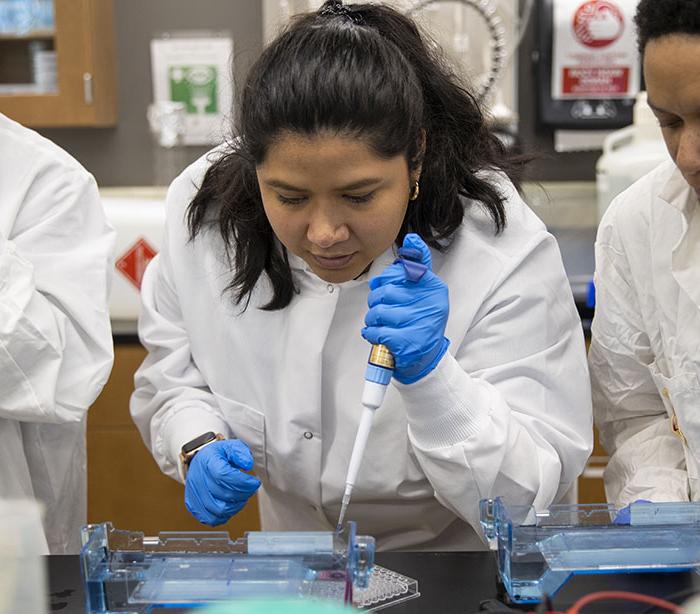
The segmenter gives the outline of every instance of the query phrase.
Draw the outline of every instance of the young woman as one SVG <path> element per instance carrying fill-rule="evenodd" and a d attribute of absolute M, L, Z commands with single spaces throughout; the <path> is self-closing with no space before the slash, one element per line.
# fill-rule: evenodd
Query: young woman
<path fill-rule="evenodd" d="M 142 286 L 144 306 L 139 335 L 150 353 L 137 375 L 131 410 L 145 440 L 165 473 L 186 480 L 186 505 L 202 523 L 221 524 L 242 508 L 258 487 L 264 530 L 330 530 L 337 521 L 347 468 L 361 412 L 360 396 L 370 343 L 385 343 L 396 358 L 395 378 L 375 419 L 348 515 L 383 548 L 461 549 L 479 546 L 478 500 L 501 495 L 514 502 L 547 506 L 570 487 L 584 466 L 591 447 L 591 405 L 582 333 L 556 243 L 518 195 L 511 178 L 518 169 L 489 130 L 473 98 L 450 74 L 410 20 L 389 8 L 375 4 L 345 6 L 336 1 L 296 20 L 263 52 L 244 85 L 237 138 L 191 166 L 170 186 L 165 248 L 149 267 Z M 401 264 L 393 264 L 396 248 L 404 244 L 418 249 L 429 271 L 417 282 L 409 281 Z"/>
<path fill-rule="evenodd" d="M 659 501 L 700 501 L 700 351 L 700 259 L 698 255 L 700 232 L 700 0 L 641 0 L 637 6 L 635 20 L 649 103 L 657 119 L 671 158 L 617 196 L 601 221 L 596 239 L 596 309 L 589 357 L 596 422 L 610 460 L 604 473 L 607 500 L 621 507 L 640 499 Z"/>

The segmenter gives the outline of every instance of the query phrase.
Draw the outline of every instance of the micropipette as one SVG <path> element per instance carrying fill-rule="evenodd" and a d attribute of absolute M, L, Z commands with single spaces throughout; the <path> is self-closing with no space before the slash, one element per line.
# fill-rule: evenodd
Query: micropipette
<path fill-rule="evenodd" d="M 386 346 L 379 344 L 372 346 L 365 374 L 365 379 L 362 397 L 363 410 L 352 451 L 345 484 L 345 490 L 342 498 L 340 514 L 336 531 L 341 531 L 344 519 L 372 425 L 374 411 L 380 407 L 383 401 L 387 387 L 392 378 L 394 366 L 394 358 Z M 401 247 L 398 251 L 399 257 L 395 262 L 401 262 L 404 266 L 408 280 L 417 282 L 429 268 L 421 263 L 421 253 L 419 249 Z"/>
<path fill-rule="evenodd" d="M 393 374 L 394 360 L 392 355 L 386 346 L 378 344 L 372 346 L 365 374 L 365 380 L 362 397 L 363 410 L 355 440 L 347 473 L 344 495 L 342 499 L 341 510 L 336 530 L 341 532 L 343 522 L 371 428 L 374 412 L 382 403 L 389 383 Z"/>

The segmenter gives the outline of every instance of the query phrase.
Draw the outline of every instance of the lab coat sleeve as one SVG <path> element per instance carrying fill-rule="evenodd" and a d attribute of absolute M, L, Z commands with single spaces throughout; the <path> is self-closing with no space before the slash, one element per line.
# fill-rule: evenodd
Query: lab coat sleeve
<path fill-rule="evenodd" d="M 139 323 L 139 337 L 149 354 L 135 375 L 135 389 L 130 402 L 131 414 L 143 438 L 163 472 L 183 482 L 182 468 L 179 461 L 179 453 L 183 444 L 210 430 L 230 438 L 231 432 L 218 404 L 192 357 L 189 339 L 175 289 L 169 255 L 169 228 L 166 233 L 162 251 L 149 264 L 143 278 L 141 291 L 142 307 Z M 168 227 L 175 215 L 169 202 Z"/>
<path fill-rule="evenodd" d="M 611 457 L 605 472 L 606 495 L 609 501 L 619 505 L 625 505 L 639 498 L 660 501 L 688 501 L 688 481 L 682 442 L 672 433 L 671 422 L 650 371 L 653 355 L 644 324 L 635 287 L 630 282 L 632 275 L 623 242 L 618 234 L 613 217 L 615 210 L 611 208 L 611 215 L 606 216 L 600 228 L 596 245 L 596 308 L 589 354 L 595 421 L 600 433 L 601 442 Z"/>
<path fill-rule="evenodd" d="M 447 353 L 433 372 L 415 384 L 398 386 L 406 405 L 409 437 L 417 457 L 440 502 L 479 530 L 478 500 L 500 496 L 513 503 L 533 505 L 543 509 L 565 493 L 583 469 L 592 447 L 592 420 L 589 385 L 582 331 L 554 237 L 541 229 L 523 252 L 505 265 L 502 273 L 461 342 Z M 459 309 L 459 298 L 451 295 L 451 309 Z"/>
<path fill-rule="evenodd" d="M 114 233 L 106 221 L 94 179 L 81 167 L 28 159 L 26 173 L 13 178 L 13 188 L 4 193 L 2 205 L 18 211 L 9 232 L 0 233 L 0 402 L 0 417 L 20 421 L 61 423 L 81 421 L 108 378 L 113 359 L 112 341 L 107 304 L 108 289 L 111 277 Z"/>

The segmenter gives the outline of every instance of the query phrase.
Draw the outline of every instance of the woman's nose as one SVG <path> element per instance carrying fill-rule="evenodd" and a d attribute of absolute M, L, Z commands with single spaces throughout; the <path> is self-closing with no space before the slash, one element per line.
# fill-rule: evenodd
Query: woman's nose
<path fill-rule="evenodd" d="M 697 122 L 693 125 L 688 125 L 681 136 L 678 145 L 675 162 L 680 170 L 687 175 L 700 173 L 700 122 Z"/>
<path fill-rule="evenodd" d="M 322 248 L 327 248 L 337 243 L 347 240 L 349 237 L 349 230 L 345 220 L 341 219 L 326 207 L 318 207 L 312 212 L 308 222 L 307 233 L 307 239 L 313 244 L 317 245 Z"/>

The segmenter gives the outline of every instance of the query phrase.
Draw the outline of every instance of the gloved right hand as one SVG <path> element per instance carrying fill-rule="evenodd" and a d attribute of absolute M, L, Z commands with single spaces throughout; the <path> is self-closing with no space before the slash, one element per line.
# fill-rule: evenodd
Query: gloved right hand
<path fill-rule="evenodd" d="M 409 233 L 404 238 L 402 249 L 409 249 L 419 257 L 414 260 L 422 265 L 420 275 L 416 280 L 412 278 L 409 262 L 397 260 L 369 282 L 370 292 L 368 298 L 369 308 L 361 335 L 372 344 L 382 344 L 387 346 L 395 359 L 394 378 L 402 384 L 411 384 L 421 379 L 434 369 L 447 351 L 449 342 L 444 335 L 449 312 L 448 286 L 433 272 L 430 248 L 417 234 Z"/>
<path fill-rule="evenodd" d="M 235 439 L 214 442 L 201 449 L 192 459 L 187 473 L 185 487 L 185 505 L 189 512 L 198 520 L 204 524 L 215 526 L 225 523 L 243 508 L 249 499 L 257 490 L 261 483 L 257 477 L 243 472 L 252 470 L 254 463 L 249 447 L 243 442 Z"/>

